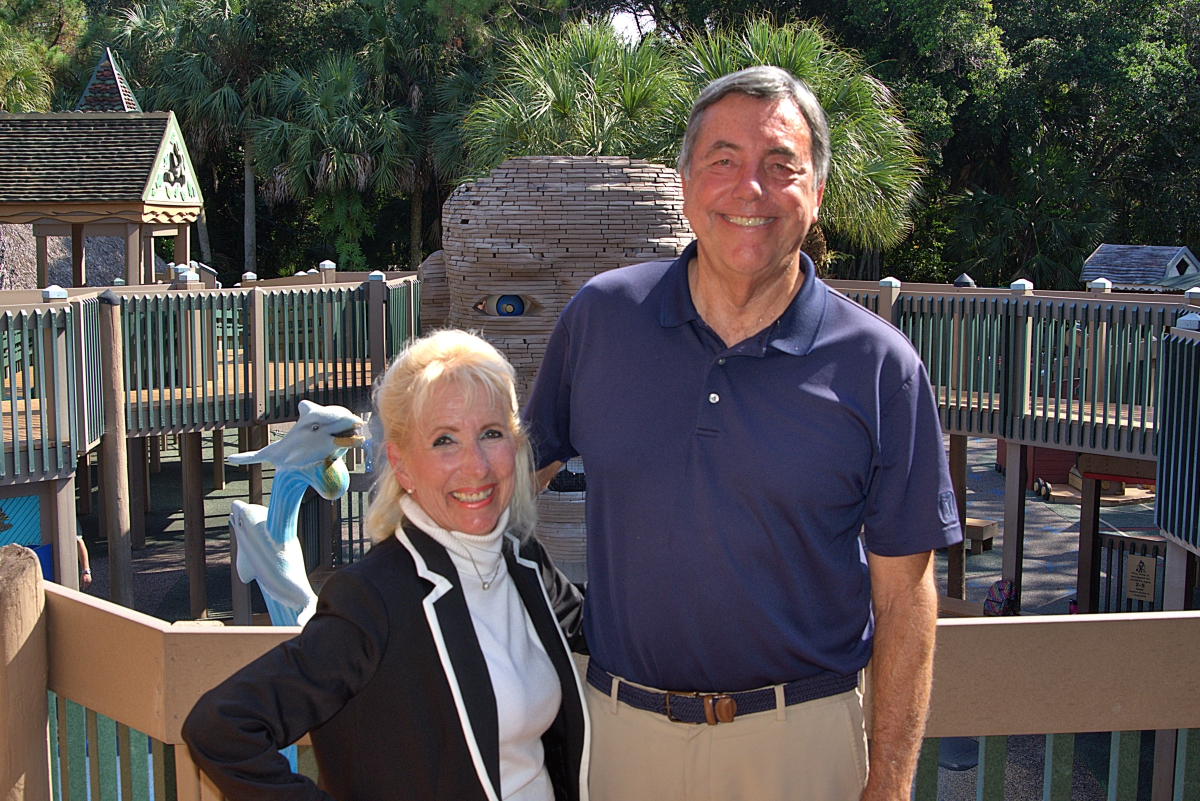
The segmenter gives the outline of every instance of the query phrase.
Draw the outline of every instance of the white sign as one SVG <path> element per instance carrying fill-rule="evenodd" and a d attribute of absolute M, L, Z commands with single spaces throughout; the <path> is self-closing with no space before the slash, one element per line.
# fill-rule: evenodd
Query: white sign
<path fill-rule="evenodd" d="M 1145 556 L 1129 555 L 1127 564 L 1125 588 L 1125 598 L 1132 600 L 1153 602 L 1155 598 L 1155 588 L 1157 560 L 1155 556 Z"/>

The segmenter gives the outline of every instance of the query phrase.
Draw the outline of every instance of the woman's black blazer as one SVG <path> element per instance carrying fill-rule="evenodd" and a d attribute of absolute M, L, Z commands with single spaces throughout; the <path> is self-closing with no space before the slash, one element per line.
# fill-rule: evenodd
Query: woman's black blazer
<path fill-rule="evenodd" d="M 407 527 L 331 577 L 320 594 L 317 611 L 299 635 L 262 656 L 200 699 L 184 723 L 183 735 L 197 763 L 229 798 L 262 801 L 285 799 L 494 801 L 500 798 L 499 734 L 494 692 L 455 568 L 444 548 L 418 529 Z M 586 801 L 589 727 L 581 684 L 568 648 L 582 639 L 582 596 L 553 565 L 536 539 L 520 543 L 509 534 L 503 544 L 508 570 L 561 683 L 563 700 L 556 720 L 543 737 L 546 761 L 558 801 Z M 319 784 L 293 773 L 278 750 L 310 732 L 319 772 Z"/>

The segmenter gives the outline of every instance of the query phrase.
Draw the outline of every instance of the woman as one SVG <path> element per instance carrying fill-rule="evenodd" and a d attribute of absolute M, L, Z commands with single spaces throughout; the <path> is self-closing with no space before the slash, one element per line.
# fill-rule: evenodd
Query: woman
<path fill-rule="evenodd" d="M 581 637 L 581 595 L 554 567 L 532 535 L 535 507 L 530 446 L 518 420 L 512 368 L 492 346 L 468 333 L 445 330 L 412 343 L 392 364 L 374 394 L 390 469 L 381 469 L 366 523 L 376 544 L 366 557 L 331 576 L 321 593 L 316 613 L 298 637 L 274 649 L 201 698 L 182 729 L 196 761 L 230 799 L 478 799 L 526 801 L 586 799 L 588 720 L 568 643 Z M 321 784 L 292 773 L 278 750 L 310 730 Z"/>

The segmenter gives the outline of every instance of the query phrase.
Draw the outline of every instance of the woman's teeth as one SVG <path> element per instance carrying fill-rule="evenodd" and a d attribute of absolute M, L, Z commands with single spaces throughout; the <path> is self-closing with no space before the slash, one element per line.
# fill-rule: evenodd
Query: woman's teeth
<path fill-rule="evenodd" d="M 486 499 L 491 496 L 494 491 L 494 486 L 487 489 L 472 493 L 460 492 L 450 492 L 451 496 L 458 501 L 466 503 L 475 503 Z"/>

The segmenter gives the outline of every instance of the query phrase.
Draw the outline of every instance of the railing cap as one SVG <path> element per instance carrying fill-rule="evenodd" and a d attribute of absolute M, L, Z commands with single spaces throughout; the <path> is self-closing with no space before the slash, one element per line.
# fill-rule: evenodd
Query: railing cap
<path fill-rule="evenodd" d="M 902 282 L 898 279 L 889 275 L 878 282 L 880 287 L 899 288 L 902 286 Z"/>
<path fill-rule="evenodd" d="M 118 277 L 113 279 L 113 286 L 124 286 L 127 284 L 123 278 Z"/>
<path fill-rule="evenodd" d="M 1113 284 L 1109 279 L 1103 277 L 1099 277 L 1087 283 L 1088 291 L 1107 292 L 1111 292 Z"/>
<path fill-rule="evenodd" d="M 318 265 L 321 270 L 336 270 L 337 264 L 331 260 L 326 259 L 322 261 Z"/>
<path fill-rule="evenodd" d="M 1184 296 L 1190 299 L 1200 299 L 1200 286 L 1196 286 L 1189 289 L 1184 292 Z"/>
<path fill-rule="evenodd" d="M 1175 323 L 1174 327 L 1194 331 L 1200 331 L 1200 314 L 1194 313 L 1190 313 L 1179 318 Z"/>
<path fill-rule="evenodd" d="M 45 302 L 67 299 L 68 295 L 67 290 L 57 285 L 50 285 L 42 290 L 42 300 Z"/>
<path fill-rule="evenodd" d="M 970 275 L 964 272 L 954 280 L 953 285 L 957 288 L 976 288 L 976 283 Z"/>
<path fill-rule="evenodd" d="M 385 273 L 381 271 L 376 270 L 372 271 L 368 274 L 368 281 L 384 281 L 386 277 Z"/>
<path fill-rule="evenodd" d="M 244 272 L 241 277 L 242 281 L 256 281 L 259 277 L 253 272 Z"/>
<path fill-rule="evenodd" d="M 1018 279 L 1010 284 L 1010 289 L 1014 292 L 1032 292 L 1034 289 L 1034 284 L 1027 279 Z"/>

